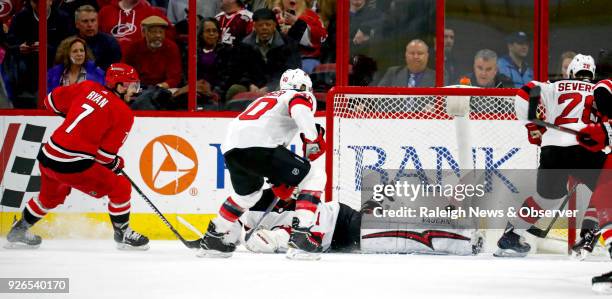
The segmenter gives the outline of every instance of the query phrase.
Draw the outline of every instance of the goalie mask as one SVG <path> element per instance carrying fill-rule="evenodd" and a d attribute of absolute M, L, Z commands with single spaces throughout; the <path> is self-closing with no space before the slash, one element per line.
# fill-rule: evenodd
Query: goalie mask
<path fill-rule="evenodd" d="M 593 80 L 595 76 L 595 63 L 593 57 L 588 55 L 577 54 L 572 60 L 569 65 L 567 69 L 567 74 L 568 78 L 575 78 L 579 72 L 589 72 L 588 76 L 590 76 L 590 80 Z"/>
<path fill-rule="evenodd" d="M 305 91 L 312 92 L 312 84 L 311 80 L 308 75 L 300 69 L 289 69 L 282 74 L 280 81 L 280 90 L 290 90 Z"/>

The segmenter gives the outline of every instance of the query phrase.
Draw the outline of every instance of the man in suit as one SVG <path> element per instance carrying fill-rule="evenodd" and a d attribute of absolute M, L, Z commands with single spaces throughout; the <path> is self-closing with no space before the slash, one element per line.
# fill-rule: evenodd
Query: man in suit
<path fill-rule="evenodd" d="M 417 87 L 435 87 L 435 72 L 427 67 L 428 61 L 428 47 L 426 43 L 419 39 L 413 39 L 406 45 L 405 56 L 406 66 L 394 66 L 389 68 L 378 84 L 378 86 L 394 86 Z"/>

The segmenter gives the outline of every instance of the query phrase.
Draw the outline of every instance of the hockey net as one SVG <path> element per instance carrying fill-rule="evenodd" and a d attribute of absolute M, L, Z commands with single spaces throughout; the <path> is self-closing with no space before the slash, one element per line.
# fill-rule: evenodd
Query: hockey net
<path fill-rule="evenodd" d="M 501 161 L 498 169 L 536 169 L 538 164 L 539 148 L 528 143 L 524 123 L 516 119 L 513 102 L 516 89 L 448 88 L 403 89 L 398 88 L 336 87 L 328 93 L 327 104 L 334 108 L 328 109 L 327 130 L 334 133 L 327 135 L 333 150 L 328 151 L 328 195 L 356 209 L 360 208 L 360 191 L 357 185 L 364 169 L 372 168 L 395 169 L 414 169 L 420 167 L 424 169 L 448 169 L 450 161 L 456 161 L 462 169 L 485 169 L 492 166 L 486 163 L 497 163 L 509 156 L 506 161 Z M 550 232 L 543 247 L 553 247 L 552 251 L 565 252 L 574 241 L 576 230 L 556 229 Z M 557 221 L 574 221 L 574 219 L 557 219 Z M 552 240 L 557 240 L 560 244 L 551 244 Z"/>

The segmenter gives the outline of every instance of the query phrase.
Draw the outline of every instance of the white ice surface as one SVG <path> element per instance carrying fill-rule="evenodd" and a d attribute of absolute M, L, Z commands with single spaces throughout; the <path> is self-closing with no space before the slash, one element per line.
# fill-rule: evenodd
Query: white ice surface
<path fill-rule="evenodd" d="M 578 262 L 561 255 L 539 255 L 522 259 L 497 259 L 488 254 L 475 257 L 392 255 L 325 254 L 320 261 L 289 261 L 282 254 L 270 255 L 252 254 L 240 249 L 231 259 L 210 259 L 196 258 L 194 251 L 186 249 L 177 241 L 151 241 L 151 250 L 144 252 L 132 252 L 116 251 L 113 241 L 91 240 L 45 240 L 39 250 L 14 250 L 0 249 L 0 277 L 68 277 L 70 281 L 70 294 L 0 294 L 0 298 L 181 298 L 344 298 L 522 298 L 549 298 L 562 299 L 603 298 L 591 292 L 590 277 L 610 270 L 612 264 L 607 260 L 596 262 Z"/>

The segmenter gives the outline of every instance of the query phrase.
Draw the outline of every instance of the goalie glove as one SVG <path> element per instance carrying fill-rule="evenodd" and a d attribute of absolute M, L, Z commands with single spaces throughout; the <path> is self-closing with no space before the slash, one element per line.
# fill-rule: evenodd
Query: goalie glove
<path fill-rule="evenodd" d="M 528 134 L 528 141 L 532 144 L 539 146 L 541 146 L 542 140 L 542 135 L 548 130 L 544 127 L 542 127 L 532 123 L 529 123 L 524 126 L 527 128 Z"/>
<path fill-rule="evenodd" d="M 318 135 L 315 140 L 311 140 L 307 139 L 303 133 L 300 133 L 300 137 L 303 143 L 303 147 L 302 148 L 305 156 L 311 161 L 315 160 L 325 153 L 326 147 L 325 138 L 324 140 L 325 133 L 325 129 L 317 123 L 316 127 Z"/>
<path fill-rule="evenodd" d="M 606 146 L 610 145 L 610 141 L 612 138 L 612 129 L 609 122 L 602 123 L 592 123 L 588 124 L 585 128 L 581 129 L 579 133 L 576 137 L 579 144 L 589 150 L 593 152 L 597 152 L 603 150 Z"/>
<path fill-rule="evenodd" d="M 122 170 L 124 167 L 124 160 L 122 157 L 118 156 L 116 156 L 114 160 L 112 162 L 105 164 L 101 164 L 104 166 L 109 169 L 116 174 L 119 174 Z"/>
<path fill-rule="evenodd" d="M 270 230 L 260 229 L 253 233 L 253 234 L 245 244 L 245 247 L 249 250 L 256 253 L 272 253 L 285 252 L 287 249 L 287 244 L 289 240 L 289 234 L 286 230 L 281 228 L 281 229 Z"/>

